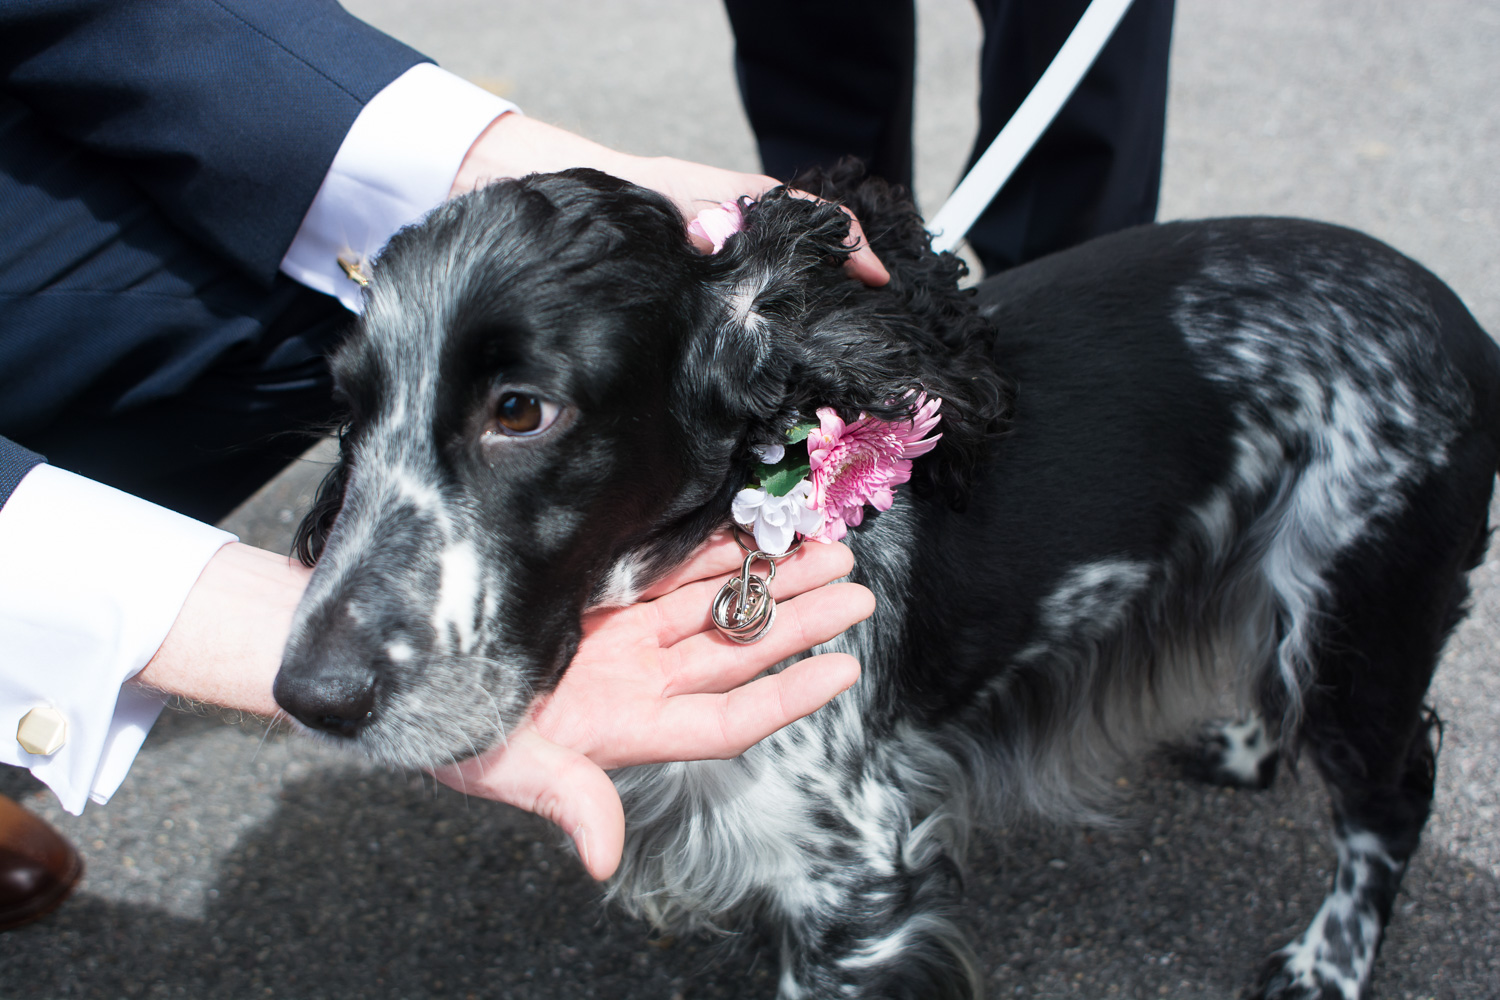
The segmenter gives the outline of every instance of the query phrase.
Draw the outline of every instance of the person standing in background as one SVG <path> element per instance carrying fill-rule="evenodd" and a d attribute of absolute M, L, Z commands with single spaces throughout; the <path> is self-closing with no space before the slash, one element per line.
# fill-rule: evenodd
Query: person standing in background
<path fill-rule="evenodd" d="M 911 189 L 913 168 L 912 139 L 917 31 L 915 0 L 724 0 L 736 41 L 736 69 L 743 102 L 767 173 L 787 182 L 809 167 L 830 167 L 848 155 L 863 160 L 871 173 Z M 966 238 L 988 273 L 995 273 L 1099 235 L 1154 220 L 1160 187 L 1173 0 L 1135 0 L 1081 84 Z M 964 171 L 973 165 L 1030 92 L 1088 6 L 1087 0 L 974 0 L 985 33 L 980 58 L 979 133 Z"/>

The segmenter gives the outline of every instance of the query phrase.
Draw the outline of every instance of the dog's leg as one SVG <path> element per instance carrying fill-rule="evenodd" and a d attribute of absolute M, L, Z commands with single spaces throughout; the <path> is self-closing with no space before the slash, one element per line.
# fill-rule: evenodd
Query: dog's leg
<path fill-rule="evenodd" d="M 1217 719 L 1205 724 L 1194 741 L 1173 748 L 1173 755 L 1189 777 L 1210 784 L 1258 790 L 1268 788 L 1274 780 L 1280 758 L 1279 749 L 1262 716 L 1256 712 L 1239 719 Z"/>
<path fill-rule="evenodd" d="M 664 927 L 726 927 L 752 916 L 771 939 L 782 942 L 781 1000 L 863 997 L 969 1000 L 977 995 L 979 979 L 968 944 L 953 917 L 960 882 L 957 858 L 967 820 L 948 810 L 961 801 L 959 766 L 926 736 L 901 727 L 878 736 L 868 733 L 857 698 L 844 698 L 765 740 L 738 759 L 633 769 L 615 776 L 627 808 L 626 858 L 611 894 L 624 906 Z"/>
<path fill-rule="evenodd" d="M 1367 995 L 1373 964 L 1403 876 L 1430 811 L 1441 725 L 1422 700 L 1446 637 L 1461 618 L 1468 591 L 1466 575 L 1482 554 L 1492 465 L 1487 457 L 1469 491 L 1440 492 L 1441 486 L 1417 492 L 1407 511 L 1339 560 L 1314 655 L 1315 674 L 1306 696 L 1297 737 L 1326 781 L 1332 799 L 1338 862 L 1329 894 L 1304 934 L 1268 959 L 1251 994 L 1253 998 L 1359 1000 Z"/>
<path fill-rule="evenodd" d="M 819 903 L 788 914 L 782 928 L 781 1000 L 828 1000 L 851 997 L 910 998 L 914 1000 L 971 1000 L 981 995 L 981 975 L 964 934 L 954 919 L 960 879 L 959 865 L 949 851 L 944 832 L 927 827 L 947 822 L 936 817 L 912 829 L 906 815 L 839 810 L 845 836 L 827 856 L 830 865 Z"/>
<path fill-rule="evenodd" d="M 1428 813 L 1432 796 L 1436 749 L 1432 734 L 1441 726 L 1430 710 L 1412 742 L 1398 784 L 1376 791 L 1369 787 L 1355 791 L 1351 773 L 1318 757 L 1319 764 L 1335 793 L 1335 842 L 1337 865 L 1331 890 L 1305 932 L 1265 962 L 1252 996 L 1258 998 L 1333 998 L 1356 1000 L 1366 995 L 1374 961 L 1402 879 Z"/>

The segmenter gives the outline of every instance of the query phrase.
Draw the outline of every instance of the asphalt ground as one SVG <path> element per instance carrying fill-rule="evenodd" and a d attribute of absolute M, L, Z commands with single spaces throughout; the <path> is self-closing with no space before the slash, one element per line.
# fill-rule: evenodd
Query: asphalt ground
<path fill-rule="evenodd" d="M 84 850 L 89 870 L 77 896 L 45 922 L 0 936 L 0 997 L 346 998 L 351 997 L 604 998 L 622 1000 L 771 997 L 777 975 L 774 954 L 755 940 L 663 939 L 599 904 L 597 891 L 546 824 L 505 807 L 465 799 L 416 775 L 389 772 L 249 719 L 167 712 L 113 802 L 70 818 L 24 773 L 0 768 L 0 788 L 51 820 Z M 1488 329 L 1500 332 L 1500 3 L 1450 0 L 1179 0 L 1161 218 L 1252 213 L 1311 216 L 1362 228 L 1407 251 L 1453 285 Z M 1001 830 L 981 838 L 972 858 L 963 914 L 996 997 L 1231 997 L 1263 954 L 1299 931 L 1322 897 L 1333 863 L 1323 790 L 1309 772 L 1254 795 L 1183 783 L 1162 760 L 1146 760 L 1125 776 L 1128 803 L 1115 830 Z M 358 2 L 350 8 L 462 73 L 514 98 L 531 113 L 636 153 L 665 153 L 753 170 L 754 149 L 734 92 L 727 25 L 712 0 Z M 1449 643 L 1431 698 L 1447 722 L 1434 815 L 1400 897 L 1374 982 L 1380 998 L 1500 998 L 1500 550 L 1475 573 L 1474 612 Z M 931 212 L 954 181 L 970 140 L 977 26 L 965 0 L 922 0 L 917 190 Z M 230 519 L 245 539 L 281 550 L 322 466 L 315 456 L 267 488 Z"/>

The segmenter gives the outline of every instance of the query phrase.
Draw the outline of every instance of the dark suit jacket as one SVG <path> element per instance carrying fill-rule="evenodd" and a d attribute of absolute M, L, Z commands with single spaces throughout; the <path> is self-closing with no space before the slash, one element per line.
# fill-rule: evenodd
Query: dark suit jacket
<path fill-rule="evenodd" d="M 23 439 L 71 406 L 91 406 L 102 415 L 175 393 L 216 361 L 258 337 L 287 281 L 276 270 L 348 129 L 367 101 L 423 56 L 352 17 L 328 0 L 0 0 L 0 433 Z M 0 505 L 39 456 L 0 436 Z"/>

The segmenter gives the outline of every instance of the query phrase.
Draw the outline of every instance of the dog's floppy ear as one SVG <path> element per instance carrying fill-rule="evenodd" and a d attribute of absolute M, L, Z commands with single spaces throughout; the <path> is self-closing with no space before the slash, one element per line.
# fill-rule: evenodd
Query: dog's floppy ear
<path fill-rule="evenodd" d="M 314 565 L 324 549 L 335 522 L 342 508 L 347 487 L 349 463 L 341 440 L 339 458 L 320 484 L 312 505 L 297 527 L 293 541 L 293 551 L 303 564 L 310 567 Z"/>
<path fill-rule="evenodd" d="M 957 283 L 963 265 L 950 255 L 935 255 L 910 200 L 878 181 L 865 181 L 850 191 L 838 191 L 835 183 L 819 184 L 827 194 L 845 194 L 861 210 L 861 223 L 893 276 L 890 285 L 871 289 L 843 274 L 850 217 L 835 203 L 811 201 L 779 188 L 745 209 L 745 224 L 710 261 L 711 333 L 690 344 L 689 368 L 695 382 L 743 433 L 739 446 L 774 442 L 795 419 L 810 419 L 818 407 L 832 407 L 848 420 L 864 411 L 890 420 L 910 414 L 920 393 L 942 398 L 943 440 L 933 458 L 917 463 L 914 478 L 919 487 L 936 484 L 961 504 L 970 471 L 988 437 L 1002 430 L 1011 395 L 988 358 L 989 328 Z"/>
<path fill-rule="evenodd" d="M 799 198 L 780 188 L 758 202 L 744 204 L 745 225 L 714 258 L 710 281 L 713 335 L 694 344 L 696 367 L 735 420 L 777 427 L 807 407 L 832 406 L 840 410 L 867 408 L 911 389 L 916 369 L 901 356 L 908 352 L 860 307 L 864 289 L 839 270 L 847 256 L 848 216 L 836 206 Z"/>

